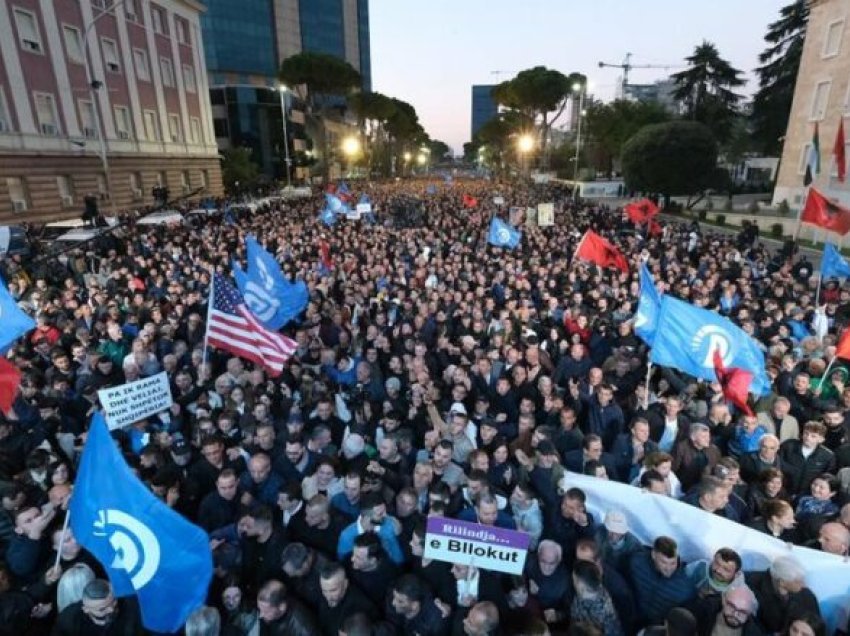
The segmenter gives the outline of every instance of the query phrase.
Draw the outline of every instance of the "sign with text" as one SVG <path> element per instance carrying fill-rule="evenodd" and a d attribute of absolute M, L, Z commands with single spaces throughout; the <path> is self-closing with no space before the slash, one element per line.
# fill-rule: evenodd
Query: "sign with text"
<path fill-rule="evenodd" d="M 154 376 L 115 387 L 98 390 L 98 396 L 106 416 L 106 421 L 110 430 L 120 429 L 169 408 L 173 402 L 166 373 L 162 372 Z"/>
<path fill-rule="evenodd" d="M 426 530 L 424 558 L 465 565 L 512 574 L 522 574 L 528 550 L 530 537 L 527 533 L 453 519 L 438 517 L 428 517 Z"/>
<path fill-rule="evenodd" d="M 537 225 L 537 209 L 534 207 L 527 207 L 526 212 L 526 226 L 532 227 Z"/>
<path fill-rule="evenodd" d="M 505 204 L 505 199 L 501 196 L 495 196 L 493 199 L 493 203 L 496 205 L 500 206 Z"/>
<path fill-rule="evenodd" d="M 516 227 L 522 224 L 524 215 L 524 211 L 522 207 L 511 207 L 509 211 L 509 220 L 510 224 Z"/>
<path fill-rule="evenodd" d="M 357 219 L 361 217 L 359 216 L 368 214 L 372 212 L 372 207 L 371 203 L 358 203 L 356 206 L 355 211 L 357 215 Z"/>
<path fill-rule="evenodd" d="M 552 226 L 554 223 L 554 203 L 540 203 L 537 207 L 537 222 L 538 226 L 543 227 Z"/>

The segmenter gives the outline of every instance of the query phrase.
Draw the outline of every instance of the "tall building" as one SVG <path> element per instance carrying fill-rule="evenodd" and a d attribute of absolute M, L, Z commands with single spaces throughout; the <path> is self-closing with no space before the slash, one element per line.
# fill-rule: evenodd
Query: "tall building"
<path fill-rule="evenodd" d="M 624 94 L 623 98 L 641 102 L 653 102 L 658 104 L 671 113 L 678 113 L 678 104 L 673 96 L 676 88 L 675 81 L 669 79 L 659 80 L 651 84 L 628 84 L 622 87 Z"/>
<path fill-rule="evenodd" d="M 251 147 L 264 173 L 279 178 L 285 175 L 284 123 L 282 117 L 282 102 L 287 113 L 286 132 L 291 158 L 307 150 L 303 104 L 299 104 L 292 91 L 279 95 L 278 70 L 283 59 L 304 51 L 327 53 L 346 60 L 361 73 L 363 90 L 371 91 L 371 62 L 368 0 L 206 0 L 207 10 L 201 21 L 205 40 L 216 138 L 220 150 L 240 145 Z"/>
<path fill-rule="evenodd" d="M 838 181 L 832 153 L 840 120 L 850 117 L 850 23 L 847 19 L 847 0 L 811 0 L 809 20 L 788 123 L 773 200 L 775 204 L 785 201 L 793 208 L 801 206 L 805 193 L 804 180 L 806 161 L 810 149 L 815 124 L 818 124 L 821 172 L 812 185 L 827 196 L 845 204 L 850 204 L 850 183 Z M 849 130 L 850 122 L 845 122 L 845 131 Z"/>
<path fill-rule="evenodd" d="M 208 195 L 221 193 L 220 164 L 215 144 L 199 18 L 204 6 L 195 0 L 127 0 L 117 5 L 107 0 L 19 1 L 0 0 L 0 223 L 40 222 L 81 215 L 85 196 L 97 195 L 101 212 L 119 211 L 153 202 L 152 187 L 167 186 L 172 197 L 202 188 Z"/>
<path fill-rule="evenodd" d="M 498 113 L 498 106 L 491 96 L 491 92 L 495 85 L 472 85 L 471 131 L 471 137 L 472 139 L 481 127 L 495 117 Z"/>

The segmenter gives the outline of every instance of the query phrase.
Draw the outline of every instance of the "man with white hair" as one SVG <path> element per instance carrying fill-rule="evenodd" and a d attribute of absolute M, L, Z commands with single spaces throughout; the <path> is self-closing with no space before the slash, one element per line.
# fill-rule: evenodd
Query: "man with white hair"
<path fill-rule="evenodd" d="M 789 618 L 809 613 L 820 616 L 819 606 L 816 598 L 810 589 L 805 586 L 805 573 L 801 565 L 795 558 L 788 556 L 779 556 L 773 562 L 769 570 L 761 572 L 748 572 L 745 577 L 747 585 L 754 593 L 758 602 L 758 619 L 768 633 L 780 632 L 788 622 Z"/>

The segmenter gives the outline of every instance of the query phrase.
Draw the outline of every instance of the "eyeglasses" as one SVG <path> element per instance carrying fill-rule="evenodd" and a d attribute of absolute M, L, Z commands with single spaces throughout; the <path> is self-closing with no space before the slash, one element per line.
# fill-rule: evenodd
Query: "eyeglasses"
<path fill-rule="evenodd" d="M 749 616 L 750 612 L 749 608 L 742 608 L 735 605 L 727 600 L 725 604 L 728 611 L 735 615 L 744 617 Z"/>

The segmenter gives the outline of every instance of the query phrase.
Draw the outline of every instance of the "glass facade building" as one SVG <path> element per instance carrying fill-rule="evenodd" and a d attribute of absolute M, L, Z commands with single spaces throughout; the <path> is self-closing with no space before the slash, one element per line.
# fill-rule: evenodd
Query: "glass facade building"
<path fill-rule="evenodd" d="M 498 106 L 491 96 L 491 92 L 495 85 L 472 85 L 471 133 L 471 138 L 473 138 L 480 128 L 498 114 Z"/>

